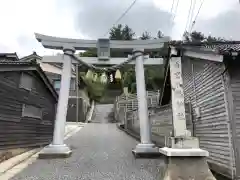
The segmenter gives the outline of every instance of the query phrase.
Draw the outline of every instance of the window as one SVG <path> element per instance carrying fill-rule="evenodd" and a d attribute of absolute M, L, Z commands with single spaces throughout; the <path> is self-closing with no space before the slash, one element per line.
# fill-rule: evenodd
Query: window
<path fill-rule="evenodd" d="M 76 83 L 75 79 L 71 79 L 70 90 L 75 90 L 76 84 Z"/>
<path fill-rule="evenodd" d="M 60 90 L 61 84 L 61 80 L 55 80 L 53 81 L 53 85 L 55 89 L 56 90 L 58 90 L 56 91 Z M 75 85 L 76 87 L 75 80 L 76 79 L 71 79 L 70 86 L 70 90 L 75 90 Z"/>
<path fill-rule="evenodd" d="M 59 90 L 61 85 L 61 81 L 59 80 L 54 80 L 53 83 L 55 89 L 58 90 Z"/>
<path fill-rule="evenodd" d="M 22 113 L 22 117 L 29 117 L 42 119 L 42 109 L 34 106 L 30 105 L 23 104 Z"/>
<path fill-rule="evenodd" d="M 20 80 L 20 88 L 27 89 L 27 90 L 31 90 L 33 86 L 33 80 L 32 76 L 29 75 L 25 73 L 22 73 Z"/>

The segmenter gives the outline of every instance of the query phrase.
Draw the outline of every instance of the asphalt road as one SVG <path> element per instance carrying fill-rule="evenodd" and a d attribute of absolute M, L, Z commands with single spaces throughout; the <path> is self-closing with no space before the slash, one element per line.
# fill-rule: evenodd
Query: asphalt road
<path fill-rule="evenodd" d="M 72 149 L 73 153 L 71 157 L 66 159 L 44 160 L 38 160 L 29 166 L 21 172 L 11 179 L 13 180 L 125 180 L 157 180 L 159 173 L 163 166 L 163 160 L 159 159 L 135 159 L 131 151 L 137 143 L 137 141 L 118 129 L 115 124 L 111 124 L 91 123 L 82 128 L 79 132 L 67 140 L 66 142 Z"/>

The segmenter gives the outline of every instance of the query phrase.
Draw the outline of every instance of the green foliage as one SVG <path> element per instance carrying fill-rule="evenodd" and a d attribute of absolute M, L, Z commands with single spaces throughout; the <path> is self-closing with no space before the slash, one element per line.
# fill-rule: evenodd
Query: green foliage
<path fill-rule="evenodd" d="M 141 36 L 140 37 L 141 40 L 154 39 L 159 39 L 165 36 L 164 35 L 160 30 L 157 32 L 157 37 L 155 37 L 153 38 L 150 33 L 150 32 L 147 31 L 143 32 Z"/>
<path fill-rule="evenodd" d="M 204 34 L 200 32 L 194 31 L 193 32 L 189 34 L 189 32 L 185 31 L 183 37 L 184 37 L 184 41 L 189 42 L 212 42 L 221 41 L 225 41 L 224 39 L 219 37 L 218 38 L 208 35 L 210 36 L 205 36 Z"/>
<path fill-rule="evenodd" d="M 159 39 L 164 37 L 164 34 L 159 30 L 157 33 L 157 38 L 159 38 Z"/>
<path fill-rule="evenodd" d="M 154 69 L 150 67 L 146 67 L 145 70 L 145 77 L 146 89 L 149 90 L 158 90 L 160 87 L 163 81 L 163 75 L 158 68 Z M 136 77 L 135 72 L 133 68 L 130 68 L 129 70 L 124 73 L 122 82 L 124 87 L 128 87 L 128 89 L 130 93 L 136 93 Z"/>
<path fill-rule="evenodd" d="M 114 27 L 110 30 L 109 37 L 112 40 L 133 40 L 133 39 L 135 35 L 135 34 L 131 28 L 128 26 L 126 24 L 124 28 L 121 24 L 119 24 L 115 27 Z"/>
<path fill-rule="evenodd" d="M 141 37 L 139 38 L 142 40 L 152 39 L 151 38 L 151 36 L 149 32 L 145 31 L 146 32 L 143 32 Z"/>
<path fill-rule="evenodd" d="M 108 83 L 103 83 L 101 78 L 101 74 L 98 74 L 91 71 L 88 71 L 87 74 L 83 75 L 81 75 L 82 80 L 83 80 L 86 85 L 86 90 L 88 93 L 89 98 L 96 101 L 100 101 L 102 97 L 103 97 L 106 90 L 107 84 Z"/>
<path fill-rule="evenodd" d="M 97 57 L 97 49 L 95 48 L 91 48 L 93 49 L 90 49 L 84 52 L 80 52 L 79 55 L 81 57 Z"/>
<path fill-rule="evenodd" d="M 96 101 L 101 101 L 102 98 L 107 87 L 107 84 L 102 84 L 98 78 L 94 79 L 94 73 L 92 72 L 91 78 L 87 78 L 84 72 L 80 75 L 86 85 L 86 90 L 88 93 L 90 98 Z M 135 33 L 130 27 L 126 25 L 124 26 L 121 24 L 116 25 L 118 26 L 113 27 L 110 31 L 109 35 L 109 39 L 114 40 L 132 40 L 134 39 L 136 34 Z M 157 90 L 161 84 L 158 83 L 162 83 L 162 76 L 159 76 L 159 69 L 154 70 L 150 67 L 146 68 L 145 69 L 145 76 L 146 86 L 148 90 Z M 130 70 L 125 71 L 125 72 L 122 77 L 122 83 L 123 87 L 128 87 L 128 88 L 131 93 L 135 93 L 136 91 L 136 81 L 135 72 L 133 68 L 128 69 Z M 152 37 L 149 32 L 145 31 L 140 38 L 144 40 L 149 39 L 156 39 L 161 38 L 164 36 L 162 32 L 158 30 L 156 37 Z M 97 50 L 98 49 L 94 48 L 78 54 L 80 55 L 78 56 L 85 57 L 97 57 Z M 127 57 L 127 55 L 122 52 L 111 51 L 111 57 Z M 99 77 L 99 75 L 95 76 Z"/>

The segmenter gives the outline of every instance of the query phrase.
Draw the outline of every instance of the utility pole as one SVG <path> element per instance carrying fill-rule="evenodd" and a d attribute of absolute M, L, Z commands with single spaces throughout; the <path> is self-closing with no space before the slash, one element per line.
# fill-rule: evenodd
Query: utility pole
<path fill-rule="evenodd" d="M 76 98 L 77 96 L 76 101 L 76 122 L 80 121 L 79 120 L 79 90 L 78 85 L 79 81 L 78 83 L 79 79 L 79 71 L 78 67 L 79 67 L 77 63 L 75 67 L 76 71 Z"/>

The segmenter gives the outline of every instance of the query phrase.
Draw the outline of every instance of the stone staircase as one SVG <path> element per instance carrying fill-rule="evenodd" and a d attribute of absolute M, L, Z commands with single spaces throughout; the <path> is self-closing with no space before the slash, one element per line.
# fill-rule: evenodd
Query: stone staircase
<path fill-rule="evenodd" d="M 94 113 L 93 117 L 91 121 L 91 123 L 109 123 L 109 117 L 108 119 L 109 114 L 113 111 L 113 104 L 96 104 L 94 111 Z"/>

